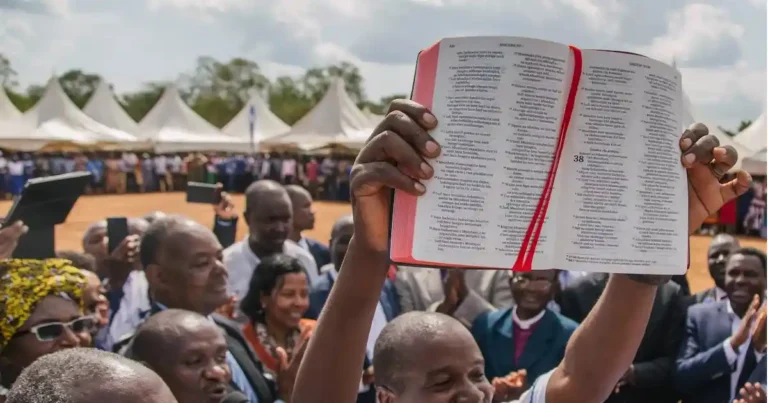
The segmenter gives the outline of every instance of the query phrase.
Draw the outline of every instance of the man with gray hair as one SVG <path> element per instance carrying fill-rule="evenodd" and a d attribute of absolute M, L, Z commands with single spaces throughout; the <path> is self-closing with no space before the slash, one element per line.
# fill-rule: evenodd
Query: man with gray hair
<path fill-rule="evenodd" d="M 7 397 L 6 403 L 88 403 L 95 402 L 128 403 L 140 402 L 149 403 L 173 403 L 177 402 L 170 390 L 157 374 L 139 363 L 115 354 L 94 349 L 77 348 L 64 350 L 41 357 L 23 371 L 14 383 Z"/>

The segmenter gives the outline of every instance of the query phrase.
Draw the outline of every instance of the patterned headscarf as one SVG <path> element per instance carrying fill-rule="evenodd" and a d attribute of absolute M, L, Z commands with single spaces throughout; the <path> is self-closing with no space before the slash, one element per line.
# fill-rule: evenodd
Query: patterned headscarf
<path fill-rule="evenodd" d="M 58 259 L 37 260 L 31 259 L 8 259 L 0 261 L 0 352 L 5 347 L 11 338 L 26 321 L 33 312 L 39 302 L 49 295 L 59 295 L 72 300 L 82 308 L 83 304 L 82 295 L 86 279 L 82 272 L 71 264 L 70 260 Z"/>

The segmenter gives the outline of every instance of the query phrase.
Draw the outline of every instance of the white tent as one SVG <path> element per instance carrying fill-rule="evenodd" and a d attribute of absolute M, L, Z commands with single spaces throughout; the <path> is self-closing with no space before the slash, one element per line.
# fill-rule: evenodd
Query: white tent
<path fill-rule="evenodd" d="M 374 127 L 380 123 L 384 118 L 386 116 L 376 114 L 370 111 L 369 107 L 365 107 L 362 111 L 371 122 L 373 123 Z"/>
<path fill-rule="evenodd" d="M 764 111 L 760 116 L 747 127 L 735 136 L 734 140 L 746 148 L 753 151 L 764 150 L 768 142 L 768 133 L 766 123 L 766 114 Z"/>
<path fill-rule="evenodd" d="M 765 176 L 768 162 L 766 158 L 767 154 L 767 148 L 765 147 L 753 155 L 747 157 L 741 160 L 741 168 L 752 175 Z"/>
<path fill-rule="evenodd" d="M 34 151 L 49 145 L 64 144 L 82 146 L 103 147 L 108 145 L 121 147 L 135 145 L 136 138 L 131 134 L 104 125 L 94 120 L 81 111 L 67 96 L 56 77 L 52 77 L 49 81 L 42 97 L 35 106 L 18 118 L 10 121 L 5 125 L 0 126 L 0 146 L 27 151 Z"/>
<path fill-rule="evenodd" d="M 97 88 L 83 109 L 84 113 L 99 122 L 110 127 L 132 134 L 138 133 L 139 129 L 138 125 L 123 108 L 117 100 L 109 85 L 106 81 L 102 80 Z"/>
<path fill-rule="evenodd" d="M 0 86 L 0 121 L 11 120 L 21 118 L 22 114 L 11 101 L 8 96 L 6 92 L 2 86 Z"/>
<path fill-rule="evenodd" d="M 285 135 L 265 140 L 261 145 L 268 146 L 294 145 L 306 150 L 324 147 L 328 145 L 339 144 L 354 148 L 360 148 L 369 135 L 374 124 L 357 106 L 346 92 L 344 81 L 336 78 L 331 83 L 327 92 L 314 108 L 292 126 L 290 132 Z"/>
<path fill-rule="evenodd" d="M 290 127 L 271 111 L 268 104 L 255 92 L 248 102 L 234 118 L 226 125 L 222 128 L 222 132 L 227 135 L 249 141 L 253 140 L 253 144 L 257 144 L 261 141 L 268 138 L 284 134 L 290 131 Z M 251 139 L 251 121 L 254 120 L 253 133 L 253 139 Z"/>
<path fill-rule="evenodd" d="M 170 85 L 163 93 L 159 100 L 140 122 L 138 134 L 140 139 L 150 141 L 153 145 L 156 152 L 210 151 L 233 152 L 245 152 L 248 148 L 248 141 L 224 135 L 213 125 L 197 114 L 181 99 L 177 85 Z"/>

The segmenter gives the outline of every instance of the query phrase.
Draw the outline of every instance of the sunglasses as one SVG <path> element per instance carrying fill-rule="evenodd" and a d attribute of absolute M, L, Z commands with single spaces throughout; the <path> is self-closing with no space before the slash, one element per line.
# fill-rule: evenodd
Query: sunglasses
<path fill-rule="evenodd" d="M 85 316 L 73 320 L 69 322 L 52 322 L 36 325 L 27 330 L 20 331 L 14 334 L 13 338 L 27 334 L 34 334 L 39 341 L 52 341 L 62 336 L 65 332 L 65 328 L 69 328 L 73 333 L 89 333 L 95 327 L 95 319 L 90 316 Z"/>

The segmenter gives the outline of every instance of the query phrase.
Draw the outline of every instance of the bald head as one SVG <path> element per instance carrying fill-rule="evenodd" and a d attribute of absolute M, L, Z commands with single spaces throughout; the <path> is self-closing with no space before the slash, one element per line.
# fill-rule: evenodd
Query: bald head
<path fill-rule="evenodd" d="M 448 349 L 461 347 L 469 351 L 444 352 L 448 354 L 463 354 L 480 355 L 479 349 L 468 329 L 457 320 L 444 314 L 429 312 L 412 311 L 397 317 L 386 325 L 377 339 L 374 350 L 374 365 L 377 383 L 396 392 L 402 390 L 405 386 L 405 378 L 411 373 L 422 375 L 422 369 L 428 367 L 429 356 L 439 352 L 444 347 Z"/>
<path fill-rule="evenodd" d="M 217 333 L 222 333 L 218 326 L 204 316 L 194 312 L 177 309 L 169 309 L 151 316 L 139 328 L 134 336 L 129 354 L 131 358 L 146 363 L 152 368 L 157 368 L 170 361 L 175 361 L 174 359 L 183 348 L 183 341 L 201 332 L 210 331 Z"/>
<path fill-rule="evenodd" d="M 154 211 L 145 215 L 143 218 L 146 221 L 150 224 L 158 219 L 165 217 L 167 214 L 161 211 Z"/>
<path fill-rule="evenodd" d="M 331 240 L 337 239 L 340 235 L 345 233 L 352 232 L 354 228 L 354 223 L 352 215 L 346 215 L 341 217 L 335 221 L 331 231 Z"/>
<path fill-rule="evenodd" d="M 41 357 L 23 371 L 14 383 L 5 403 L 86 403 L 95 402 L 126 403 L 140 402 L 155 403 L 177 403 L 169 389 L 155 373 L 141 364 L 113 353 L 92 349 L 78 348 L 64 350 Z"/>
<path fill-rule="evenodd" d="M 290 200 L 288 192 L 284 186 L 277 182 L 270 180 L 260 180 L 251 184 L 245 191 L 246 205 L 246 210 L 250 210 L 255 208 L 274 199 L 284 198 Z"/>
<path fill-rule="evenodd" d="M 710 244 L 709 249 L 718 248 L 725 246 L 730 248 L 735 249 L 739 248 L 740 246 L 738 239 L 731 235 L 726 233 L 721 233 L 714 236 Z"/>
<path fill-rule="evenodd" d="M 722 233 L 713 237 L 708 249 L 707 255 L 709 272 L 717 287 L 724 290 L 725 284 L 725 270 L 727 261 L 729 257 L 735 250 L 739 249 L 740 245 L 737 239 L 729 234 Z"/>
<path fill-rule="evenodd" d="M 142 265 L 145 269 L 150 264 L 156 261 L 157 254 L 167 241 L 175 237 L 185 235 L 195 235 L 215 237 L 210 230 L 197 222 L 187 217 L 179 215 L 168 215 L 158 219 L 149 225 L 142 238 L 140 246 L 140 257 Z"/>
<path fill-rule="evenodd" d="M 293 185 L 286 185 L 285 188 L 288 194 L 292 201 L 301 197 L 308 197 L 311 201 L 311 195 L 306 189 L 301 186 L 291 184 Z"/>

